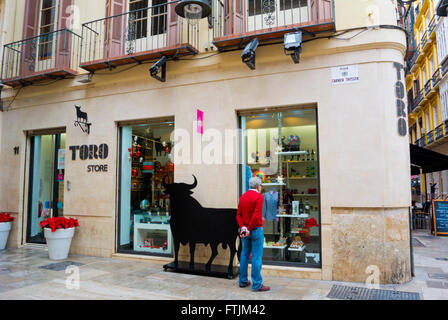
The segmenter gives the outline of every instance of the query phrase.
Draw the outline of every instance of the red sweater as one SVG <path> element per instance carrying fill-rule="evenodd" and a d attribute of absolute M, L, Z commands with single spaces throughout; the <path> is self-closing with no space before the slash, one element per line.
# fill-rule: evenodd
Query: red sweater
<path fill-rule="evenodd" d="M 249 190 L 241 196 L 238 206 L 237 215 L 237 221 L 240 228 L 245 227 L 251 232 L 255 228 L 259 227 L 263 227 L 262 212 L 263 208 L 263 204 L 264 196 L 257 192 L 258 191 Z"/>

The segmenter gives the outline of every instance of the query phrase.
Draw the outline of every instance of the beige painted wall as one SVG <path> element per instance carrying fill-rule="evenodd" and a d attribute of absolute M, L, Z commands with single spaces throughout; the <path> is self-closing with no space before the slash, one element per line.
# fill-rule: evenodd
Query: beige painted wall
<path fill-rule="evenodd" d="M 301 63 L 296 65 L 284 53 L 281 45 L 259 47 L 257 51 L 257 69 L 252 71 L 242 64 L 239 51 L 224 53 L 204 59 L 168 62 L 167 83 L 161 83 L 149 77 L 147 66 L 139 66 L 118 75 L 101 76 L 95 75 L 91 84 L 82 84 L 73 79 L 60 81 L 50 86 L 23 88 L 11 111 L 2 114 L 2 133 L 0 146 L 0 206 L 1 210 L 19 213 L 8 246 L 22 245 L 25 227 L 27 183 L 27 148 L 25 130 L 66 127 L 68 145 L 95 144 L 108 143 L 110 148 L 109 158 L 103 162 L 109 165 L 109 173 L 87 175 L 86 166 L 96 162 L 67 159 L 66 180 L 71 182 L 72 190 L 65 192 L 65 215 L 79 218 L 81 226 L 77 232 L 72 247 L 73 253 L 103 256 L 111 256 L 115 251 L 117 208 L 116 203 L 117 177 L 117 121 L 175 116 L 175 127 L 192 132 L 196 108 L 205 111 L 205 129 L 214 128 L 221 131 L 237 127 L 237 110 L 314 104 L 318 106 L 320 157 L 322 228 L 322 269 L 318 274 L 319 278 L 330 280 L 338 277 L 340 268 L 351 268 L 347 260 L 334 269 L 337 253 L 341 251 L 339 237 L 334 234 L 342 224 L 356 225 L 337 208 L 361 208 L 373 212 L 372 219 L 390 209 L 387 214 L 395 217 L 379 225 L 379 232 L 391 232 L 393 239 L 404 230 L 403 214 L 410 205 L 409 179 L 410 175 L 408 137 L 398 137 L 394 89 L 396 78 L 393 62 L 403 63 L 405 48 L 405 38 L 403 31 L 380 29 L 365 32 L 349 40 L 324 39 L 305 43 Z M 200 183 L 193 194 L 203 206 L 236 208 L 238 199 L 238 171 L 236 165 L 196 165 L 176 165 L 175 181 L 191 183 L 193 173 Z M 358 64 L 361 79 L 359 83 L 333 87 L 330 81 L 331 67 Z M 75 104 L 82 105 L 92 123 L 91 134 L 86 135 L 73 125 Z M 409 247 L 404 241 L 399 252 L 400 261 L 409 261 Z M 351 254 L 369 257 L 365 250 L 356 246 Z M 197 250 L 197 262 L 206 259 L 207 250 Z M 386 271 L 391 260 L 374 260 Z M 18 144 L 21 148 L 20 156 L 14 156 L 11 149 Z M 385 272 L 384 282 L 393 282 L 392 272 Z M 337 24 L 343 28 L 364 24 L 360 19 L 351 25 Z M 377 250 L 391 250 L 384 240 Z M 227 263 L 226 253 L 217 258 L 219 263 Z M 347 1 L 336 0 L 336 5 L 348 6 Z M 11 98 L 16 91 L 6 90 L 5 96 Z M 359 278 L 364 274 L 364 270 L 353 270 Z M 390 0 L 377 1 L 386 7 Z M 358 240 L 353 237 L 350 246 Z M 356 10 L 366 9 L 358 5 Z"/>

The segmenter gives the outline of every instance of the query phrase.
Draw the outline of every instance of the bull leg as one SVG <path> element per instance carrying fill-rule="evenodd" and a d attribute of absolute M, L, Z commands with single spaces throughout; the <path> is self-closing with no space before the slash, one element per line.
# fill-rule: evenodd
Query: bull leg
<path fill-rule="evenodd" d="M 174 240 L 175 257 L 174 263 L 176 268 L 178 265 L 178 256 L 180 245 L 180 241 L 176 240 Z"/>
<path fill-rule="evenodd" d="M 229 244 L 230 252 L 231 250 L 230 256 L 230 260 L 228 270 L 228 276 L 229 278 L 233 278 L 233 264 L 235 255 L 237 251 L 236 248 L 235 242 L 230 242 Z"/>
<path fill-rule="evenodd" d="M 214 244 L 210 244 L 212 250 L 212 254 L 209 260 L 206 265 L 206 271 L 209 272 L 211 271 L 211 266 L 213 261 L 218 254 L 218 246 L 217 242 L 216 244 L 212 243 Z"/>
<path fill-rule="evenodd" d="M 190 242 L 190 269 L 194 269 L 194 263 L 195 247 L 196 243 L 194 242 Z"/>

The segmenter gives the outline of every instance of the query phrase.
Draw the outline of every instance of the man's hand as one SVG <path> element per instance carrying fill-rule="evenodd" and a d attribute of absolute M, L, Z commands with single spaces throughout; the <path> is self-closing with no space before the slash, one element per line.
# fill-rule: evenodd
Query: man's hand
<path fill-rule="evenodd" d="M 241 227 L 240 237 L 243 238 L 248 237 L 250 234 L 249 230 L 245 227 L 243 227 L 242 229 Z"/>

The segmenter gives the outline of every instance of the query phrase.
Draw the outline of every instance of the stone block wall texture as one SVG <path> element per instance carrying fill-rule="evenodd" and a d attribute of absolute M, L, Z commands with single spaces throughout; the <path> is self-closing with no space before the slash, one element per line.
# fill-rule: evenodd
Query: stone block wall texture
<path fill-rule="evenodd" d="M 378 267 L 380 284 L 396 284 L 411 281 L 411 267 L 409 217 L 408 208 L 391 209 L 383 208 L 332 208 L 333 220 L 332 231 L 333 265 L 332 279 L 338 281 L 365 282 L 372 273 L 367 271 L 369 266 Z"/>

